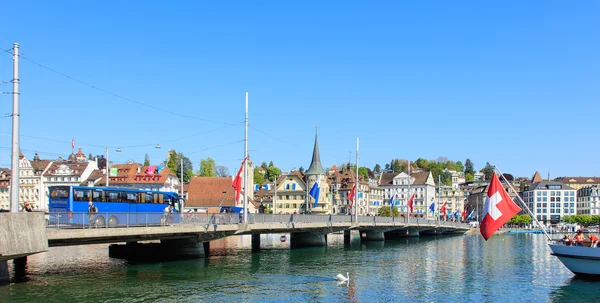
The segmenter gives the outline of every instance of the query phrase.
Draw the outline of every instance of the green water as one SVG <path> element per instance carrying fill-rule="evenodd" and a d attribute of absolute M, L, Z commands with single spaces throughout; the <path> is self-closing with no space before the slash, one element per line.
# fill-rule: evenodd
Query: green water
<path fill-rule="evenodd" d="M 212 243 L 210 257 L 205 259 L 134 265 L 121 260 L 109 259 L 106 245 L 53 248 L 49 252 L 29 257 L 26 282 L 0 287 L 0 301 L 7 302 L 597 302 L 600 294 L 600 282 L 579 281 L 550 253 L 543 235 L 522 234 L 518 235 L 495 235 L 487 242 L 477 235 L 412 239 L 361 244 L 354 236 L 351 246 L 344 246 L 342 235 L 329 235 L 327 248 L 289 250 L 289 242 L 281 243 L 278 235 L 263 236 L 263 252 L 250 253 L 250 237 L 232 237 Z M 339 284 L 333 279 L 337 273 L 350 274 L 350 283 Z"/>

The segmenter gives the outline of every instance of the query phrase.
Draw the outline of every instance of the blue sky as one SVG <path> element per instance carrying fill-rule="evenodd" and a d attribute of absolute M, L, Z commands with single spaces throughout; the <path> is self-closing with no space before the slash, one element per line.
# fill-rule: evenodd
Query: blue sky
<path fill-rule="evenodd" d="M 37 150 L 43 158 L 67 157 L 71 151 L 71 137 L 88 154 L 101 155 L 109 145 L 111 162 L 123 163 L 130 159 L 141 162 L 147 151 L 155 164 L 163 160 L 169 148 L 184 152 L 198 169 L 200 159 L 210 157 L 235 173 L 243 156 L 244 94 L 249 91 L 249 152 L 255 163 L 272 161 L 284 171 L 309 166 L 317 123 L 322 163 L 327 167 L 355 159 L 356 137 L 360 137 L 360 164 L 371 168 L 377 163 L 382 165 L 394 158 L 433 159 L 443 156 L 455 161 L 470 158 L 478 170 L 488 162 L 513 175 L 530 177 L 538 169 L 543 176 L 600 176 L 598 125 L 600 81 L 600 25 L 598 1 L 412 1 L 368 2 L 206 1 L 93 1 L 24 1 L 3 2 L 0 49 L 7 50 L 17 41 L 25 59 L 21 59 L 21 145 L 28 158 Z M 11 118 L 0 118 L 0 167 L 10 167 Z M 0 53 L 0 81 L 12 80 L 12 56 Z M 10 94 L 0 95 L 0 114 L 4 117 L 13 111 Z M 88 84 L 83 84 L 38 66 L 35 62 Z M 0 83 L 1 91 L 11 91 L 11 85 Z"/>

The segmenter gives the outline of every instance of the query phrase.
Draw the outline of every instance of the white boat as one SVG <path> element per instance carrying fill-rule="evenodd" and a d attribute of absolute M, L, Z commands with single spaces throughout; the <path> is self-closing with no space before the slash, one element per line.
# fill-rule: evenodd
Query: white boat
<path fill-rule="evenodd" d="M 549 245 L 553 255 L 557 257 L 568 269 L 578 276 L 600 278 L 600 248 L 595 248 L 583 246 L 574 246 L 566 245 L 559 241 L 551 241 Z"/>

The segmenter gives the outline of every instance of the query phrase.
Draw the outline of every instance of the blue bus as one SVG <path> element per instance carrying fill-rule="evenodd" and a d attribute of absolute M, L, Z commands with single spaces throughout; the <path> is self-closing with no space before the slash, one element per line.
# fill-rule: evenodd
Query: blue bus
<path fill-rule="evenodd" d="M 80 226 L 91 226 L 102 227 L 163 225 L 180 221 L 184 202 L 177 193 L 142 190 L 127 188 L 103 187 L 71 186 L 51 186 L 49 190 L 49 209 L 50 213 L 49 224 L 62 224 Z M 90 201 L 96 206 L 98 212 L 90 216 L 88 212 Z M 172 214 L 165 215 L 165 209 L 170 205 L 172 209 Z"/>

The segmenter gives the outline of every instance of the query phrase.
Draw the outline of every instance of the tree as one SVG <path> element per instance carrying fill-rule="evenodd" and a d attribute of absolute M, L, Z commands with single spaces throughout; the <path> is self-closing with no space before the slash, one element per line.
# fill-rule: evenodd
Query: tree
<path fill-rule="evenodd" d="M 443 172 L 442 171 L 441 177 L 442 175 L 441 179 L 444 185 L 451 185 L 452 178 L 452 174 L 448 171 L 447 170 Z"/>
<path fill-rule="evenodd" d="M 429 161 L 423 158 L 418 158 L 415 162 L 415 163 L 417 166 L 417 167 L 425 170 L 429 170 Z"/>
<path fill-rule="evenodd" d="M 281 170 L 278 168 L 274 166 L 270 165 L 267 170 L 265 174 L 265 178 L 272 182 L 274 181 L 277 176 L 281 175 Z M 271 163 L 272 165 L 272 162 Z"/>
<path fill-rule="evenodd" d="M 219 165 L 215 167 L 215 170 L 216 176 L 221 177 L 229 177 L 230 175 L 228 168 L 225 166 L 224 166 Z M 256 170 L 255 169 L 255 174 L 258 173 L 260 174 L 261 173 Z"/>
<path fill-rule="evenodd" d="M 461 161 L 457 161 L 455 165 L 456 165 L 456 171 L 459 172 L 464 172 L 465 168 L 462 162 Z"/>
<path fill-rule="evenodd" d="M 262 185 L 265 181 L 265 177 L 257 170 L 254 170 L 253 179 L 254 177 L 254 184 Z"/>
<path fill-rule="evenodd" d="M 380 207 L 378 211 L 378 216 L 387 217 L 388 217 L 392 216 L 390 212 L 391 207 L 390 207 L 384 206 L 386 207 Z M 399 214 L 398 207 L 394 207 L 394 208 L 392 212 L 394 217 L 398 217 Z"/>
<path fill-rule="evenodd" d="M 486 162 L 486 164 L 484 168 L 479 172 L 484 173 L 485 177 L 485 180 L 491 180 L 492 176 L 494 172 L 494 169 L 489 162 Z"/>
<path fill-rule="evenodd" d="M 93 158 L 92 153 L 89 153 L 88 158 L 88 160 L 93 160 Z"/>
<path fill-rule="evenodd" d="M 274 167 L 273 161 L 270 161 L 268 167 Z"/>
<path fill-rule="evenodd" d="M 384 171 L 390 171 L 391 168 L 389 163 L 386 163 L 385 166 Z"/>
<path fill-rule="evenodd" d="M 473 165 L 473 164 L 469 158 L 467 158 L 465 164 L 465 166 L 464 170 L 465 174 L 471 174 L 469 175 L 474 176 L 475 172 Z"/>
<path fill-rule="evenodd" d="M 150 163 L 150 158 L 148 154 L 149 153 L 145 153 L 145 157 L 144 164 L 142 165 L 147 166 L 149 166 L 151 162 Z"/>
<path fill-rule="evenodd" d="M 359 167 L 358 172 L 359 176 L 362 176 L 363 178 L 363 180 L 368 180 L 369 176 L 369 170 L 365 167 Z"/>
<path fill-rule="evenodd" d="M 378 164 L 376 164 L 373 169 L 373 173 L 376 175 L 379 175 L 381 172 L 381 166 Z"/>
<path fill-rule="evenodd" d="M 173 149 L 171 150 L 170 150 L 168 154 L 168 158 L 167 167 L 174 173 L 178 172 L 179 165 L 179 161 L 177 152 Z"/>
<path fill-rule="evenodd" d="M 199 174 L 202 177 L 212 177 L 217 176 L 216 169 L 216 164 L 214 160 L 214 159 L 210 158 L 205 159 L 201 159 Z"/>
<path fill-rule="evenodd" d="M 193 166 L 191 160 L 182 153 L 178 153 L 173 149 L 169 151 L 169 158 L 167 164 L 167 166 L 179 179 L 183 173 L 183 176 L 184 182 L 189 182 L 189 181 L 193 175 Z M 181 160 L 179 159 L 183 159 L 183 172 L 181 170 Z"/>
<path fill-rule="evenodd" d="M 298 171 L 301 173 L 304 173 L 305 169 L 301 166 Z"/>
<path fill-rule="evenodd" d="M 260 167 L 261 167 L 266 171 L 268 167 L 267 163 L 263 161 L 264 162 L 262 162 Z"/>
<path fill-rule="evenodd" d="M 468 183 L 468 181 L 472 181 L 474 180 L 474 176 L 472 174 L 468 173 L 466 174 L 465 175 L 465 179 Z"/>

